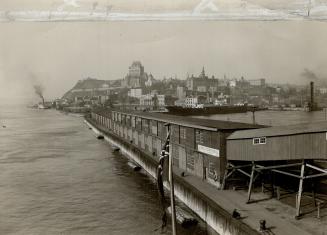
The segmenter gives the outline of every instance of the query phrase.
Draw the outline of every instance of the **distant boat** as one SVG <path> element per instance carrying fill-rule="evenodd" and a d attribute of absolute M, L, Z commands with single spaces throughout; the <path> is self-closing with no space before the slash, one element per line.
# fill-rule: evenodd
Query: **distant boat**
<path fill-rule="evenodd" d="M 38 103 L 38 109 L 50 109 L 50 106 L 40 103 L 39 105 Z"/>
<path fill-rule="evenodd" d="M 168 111 L 168 114 L 179 115 L 183 115 L 181 116 L 188 115 L 205 115 L 218 114 L 239 113 L 244 113 L 248 111 L 248 107 L 247 105 L 235 106 L 229 106 L 225 105 L 227 106 L 206 106 L 197 108 L 193 107 L 170 106 L 165 107 Z"/>

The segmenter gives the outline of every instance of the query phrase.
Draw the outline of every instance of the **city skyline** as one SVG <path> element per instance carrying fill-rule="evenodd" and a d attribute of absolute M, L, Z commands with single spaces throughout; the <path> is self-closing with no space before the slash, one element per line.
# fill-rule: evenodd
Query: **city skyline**
<path fill-rule="evenodd" d="M 151 73 L 157 80 L 166 77 L 176 77 L 184 80 L 188 75 L 199 75 L 204 65 L 207 76 L 238 78 L 242 76 L 248 79 L 266 78 L 267 82 L 274 83 L 283 83 L 304 84 L 309 80 L 304 77 L 312 75 L 321 81 L 327 77 L 327 70 L 324 65 L 327 55 L 324 43 L 327 38 L 327 33 L 324 22 L 310 21 L 268 22 L 221 22 L 203 21 L 201 22 L 123 22 L 89 23 L 85 22 L 73 23 L 2 23 L 0 26 L 4 36 L 0 40 L 1 44 L 0 69 L 1 97 L 34 97 L 33 85 L 40 83 L 45 89 L 45 96 L 51 98 L 59 97 L 79 80 L 88 77 L 106 80 L 122 79 L 127 73 L 129 65 L 135 60 L 141 61 L 147 73 Z"/>

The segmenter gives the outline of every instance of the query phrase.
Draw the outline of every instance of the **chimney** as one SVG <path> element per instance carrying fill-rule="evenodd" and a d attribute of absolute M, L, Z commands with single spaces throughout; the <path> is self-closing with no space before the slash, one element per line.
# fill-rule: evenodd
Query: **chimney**
<path fill-rule="evenodd" d="M 314 83 L 312 80 L 310 83 L 310 111 L 313 111 L 314 109 Z"/>

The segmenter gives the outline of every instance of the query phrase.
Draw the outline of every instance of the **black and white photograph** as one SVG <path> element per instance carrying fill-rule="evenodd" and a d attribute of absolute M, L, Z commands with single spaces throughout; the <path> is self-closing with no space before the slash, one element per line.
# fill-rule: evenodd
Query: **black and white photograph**
<path fill-rule="evenodd" d="M 0 235 L 7 235 L 262 235 L 327 235 L 327 0 L 67 0 L 0 0 Z"/>

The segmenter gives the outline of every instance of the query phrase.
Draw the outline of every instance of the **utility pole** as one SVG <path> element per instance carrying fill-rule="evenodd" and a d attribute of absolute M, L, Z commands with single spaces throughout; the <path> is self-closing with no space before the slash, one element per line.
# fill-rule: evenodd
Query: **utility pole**
<path fill-rule="evenodd" d="M 255 107 L 253 107 L 252 111 L 251 109 L 252 115 L 252 119 L 254 126 L 256 124 L 255 115 Z"/>
<path fill-rule="evenodd" d="M 176 216 L 175 203 L 174 190 L 173 171 L 173 164 L 172 153 L 171 134 L 171 128 L 169 123 L 167 126 L 167 127 L 169 135 L 169 175 L 170 191 L 171 209 L 172 228 L 172 234 L 175 235 L 176 235 Z"/>

